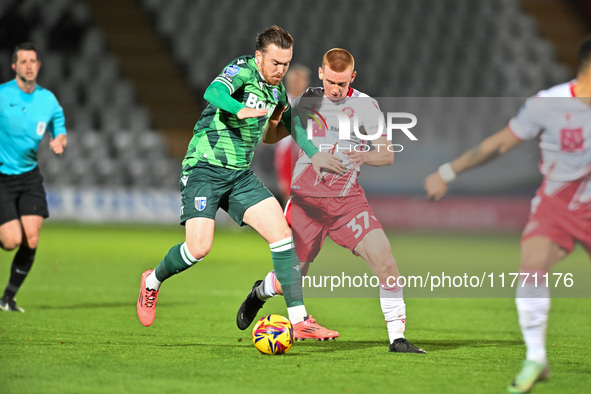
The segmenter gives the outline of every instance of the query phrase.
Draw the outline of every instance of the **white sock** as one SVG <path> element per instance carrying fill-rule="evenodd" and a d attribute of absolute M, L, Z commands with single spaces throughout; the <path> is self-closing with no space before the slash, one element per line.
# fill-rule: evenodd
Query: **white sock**
<path fill-rule="evenodd" d="M 289 319 L 291 321 L 292 325 L 294 325 L 304 320 L 304 319 L 307 315 L 306 309 L 304 305 L 298 305 L 300 306 L 290 307 L 287 308 Z"/>
<path fill-rule="evenodd" d="M 159 290 L 159 288 L 162 282 L 161 282 L 156 278 L 155 271 L 151 272 L 146 278 L 146 283 L 145 281 L 146 288 L 150 289 Z"/>
<path fill-rule="evenodd" d="M 387 325 L 388 334 L 390 343 L 392 343 L 395 339 L 404 338 L 405 324 L 406 314 L 402 288 L 397 286 L 393 288 L 381 283 L 379 291 L 380 297 L 380 303 Z"/>
<path fill-rule="evenodd" d="M 265 301 L 269 299 L 278 295 L 278 293 L 275 285 L 275 281 L 276 277 L 274 271 L 270 271 L 265 278 L 261 283 L 255 290 L 258 298 L 261 300 Z"/>
<path fill-rule="evenodd" d="M 546 330 L 548 317 L 548 313 L 550 308 L 550 296 L 548 287 L 540 286 L 539 280 L 536 287 L 534 283 L 526 283 L 523 287 L 521 282 L 518 286 L 516 294 L 516 304 L 519 317 L 519 322 L 526 347 L 527 348 L 526 359 L 540 363 L 546 363 Z"/>

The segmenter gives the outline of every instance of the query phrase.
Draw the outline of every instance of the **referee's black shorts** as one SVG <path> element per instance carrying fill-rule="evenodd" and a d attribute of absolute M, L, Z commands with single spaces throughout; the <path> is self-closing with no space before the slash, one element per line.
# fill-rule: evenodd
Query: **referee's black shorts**
<path fill-rule="evenodd" d="M 46 194 L 43 184 L 43 178 L 37 166 L 36 167 L 32 170 L 23 174 L 13 175 L 8 175 L 0 173 L 0 225 L 15 219 L 28 215 L 35 215 L 45 218 L 49 217 Z"/>

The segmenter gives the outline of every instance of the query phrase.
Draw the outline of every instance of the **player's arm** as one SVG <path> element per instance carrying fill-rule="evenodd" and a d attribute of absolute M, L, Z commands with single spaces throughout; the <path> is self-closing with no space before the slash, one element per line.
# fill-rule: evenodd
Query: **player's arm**
<path fill-rule="evenodd" d="M 293 123 L 292 118 L 291 109 L 287 109 L 282 116 L 282 122 L 295 141 L 310 158 L 314 169 L 318 177 L 324 182 L 323 171 L 328 171 L 340 174 L 345 174 L 345 167 L 340 158 L 326 152 L 320 152 L 313 142 L 307 138 L 307 132 L 301 125 L 301 121 L 298 115 L 293 115 Z"/>
<path fill-rule="evenodd" d="M 67 138 L 65 126 L 65 118 L 64 113 L 62 107 L 58 104 L 51 121 L 49 125 L 50 138 L 49 145 L 50 149 L 57 155 L 63 154 L 67 144 Z"/>
<path fill-rule="evenodd" d="M 446 193 L 450 182 L 454 180 L 456 176 L 465 171 L 483 164 L 508 152 L 520 144 L 521 140 L 515 136 L 507 125 L 507 127 L 487 138 L 478 145 L 472 148 L 455 159 L 451 162 L 446 163 L 439 167 L 438 171 L 431 174 L 425 179 L 425 188 L 429 199 L 437 201 L 443 197 Z"/>
<path fill-rule="evenodd" d="M 355 151 L 345 152 L 350 162 L 354 164 L 353 169 L 363 164 L 377 167 L 391 165 L 394 160 L 394 153 L 387 149 L 391 144 L 391 140 L 388 140 L 387 136 L 381 136 L 373 142 L 374 150 L 363 152 L 359 152 Z"/>
<path fill-rule="evenodd" d="M 213 81 L 206 90 L 204 95 L 204 99 L 214 106 L 218 108 L 236 115 L 239 119 L 252 118 L 265 116 L 267 112 L 265 109 L 256 109 L 247 107 L 242 103 L 232 97 L 227 86 L 221 82 L 217 81 Z"/>
<path fill-rule="evenodd" d="M 262 136 L 262 141 L 267 144 L 273 144 L 278 142 L 282 139 L 290 135 L 290 134 L 285 125 L 282 121 L 282 116 L 286 109 L 286 107 L 282 105 L 275 106 L 275 108 L 273 113 L 269 119 Z"/>

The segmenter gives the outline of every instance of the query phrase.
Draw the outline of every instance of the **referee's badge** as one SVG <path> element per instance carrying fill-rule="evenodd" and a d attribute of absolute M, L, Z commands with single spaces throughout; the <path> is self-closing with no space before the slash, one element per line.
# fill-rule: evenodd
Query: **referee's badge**
<path fill-rule="evenodd" d="M 37 135 L 41 136 L 45 133 L 47 125 L 47 123 L 45 122 L 38 122 L 37 127 L 37 131 L 36 129 Z"/>
<path fill-rule="evenodd" d="M 276 88 L 273 88 L 272 93 L 273 91 L 273 95 L 275 102 L 278 102 L 278 92 Z"/>
<path fill-rule="evenodd" d="M 195 208 L 199 211 L 203 211 L 205 208 L 207 204 L 207 197 L 195 197 Z"/>

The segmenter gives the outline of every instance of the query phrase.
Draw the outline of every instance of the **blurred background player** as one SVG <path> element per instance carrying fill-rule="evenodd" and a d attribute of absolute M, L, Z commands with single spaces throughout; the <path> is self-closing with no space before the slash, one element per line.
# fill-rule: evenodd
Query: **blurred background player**
<path fill-rule="evenodd" d="M 573 249 L 576 242 L 580 242 L 591 256 L 591 127 L 589 122 L 591 118 L 591 38 L 580 46 L 578 58 L 579 65 L 576 80 L 541 91 L 534 98 L 529 98 L 516 116 L 512 118 L 507 126 L 457 158 L 440 166 L 438 171 L 431 174 L 424 180 L 428 198 L 438 200 L 445 196 L 449 184 L 459 174 L 504 154 L 519 145 L 522 141 L 538 138 L 541 155 L 540 171 L 544 179 L 531 203 L 530 216 L 522 235 L 520 272 L 529 274 L 526 279 L 517 285 L 516 302 L 520 325 L 527 350 L 526 359 L 523 363 L 522 369 L 509 386 L 509 392 L 528 392 L 538 380 L 546 380 L 549 371 L 545 345 L 550 299 L 549 290 L 542 279 L 556 263 L 566 257 Z"/>
<path fill-rule="evenodd" d="M 289 102 L 292 103 L 294 99 L 298 97 L 304 93 L 309 86 L 311 81 L 311 70 L 307 67 L 300 64 L 296 64 L 291 66 L 285 77 L 285 84 L 286 92 Z"/>
<path fill-rule="evenodd" d="M 292 261 L 297 265 L 297 260 L 294 256 L 292 234 L 278 202 L 250 168 L 254 150 L 275 107 L 286 108 L 286 119 L 291 119 L 290 111 L 282 80 L 289 66 L 292 56 L 293 39 L 288 32 L 276 25 L 257 35 L 255 56 L 242 56 L 235 59 L 219 74 L 206 90 L 204 97 L 209 103 L 197 123 L 184 160 L 180 182 L 182 201 L 180 222 L 185 226 L 186 239 L 183 243 L 173 246 L 155 269 L 143 272 L 137 307 L 138 318 L 144 326 L 150 326 L 154 321 L 159 288 L 162 282 L 172 276 L 185 270 L 204 258 L 210 251 L 213 240 L 216 213 L 219 208 L 224 209 L 239 225 L 248 225 L 258 232 L 269 244 L 274 268 L 282 285 L 290 290 L 286 291 L 286 302 L 290 319 L 294 324 L 303 321 L 307 314 L 303 304 L 300 271 L 292 269 Z M 320 153 L 303 135 L 303 139 L 295 137 L 307 153 L 313 157 L 315 169 L 320 173 L 320 168 L 331 169 L 338 172 L 344 170 L 340 160 L 327 153 Z"/>
<path fill-rule="evenodd" d="M 283 200 L 283 204 L 286 204 L 290 197 L 291 176 L 297 157 L 300 148 L 294 143 L 292 138 L 289 136 L 278 142 L 275 146 L 274 156 L 276 173 L 280 192 Z M 310 84 L 311 75 L 311 71 L 307 66 L 297 64 L 291 66 L 285 77 L 284 81 L 289 102 L 303 94 Z"/>
<path fill-rule="evenodd" d="M 310 159 L 305 155 L 299 155 L 292 178 L 291 223 L 297 255 L 301 262 L 302 274 L 306 275 L 309 267 L 320 251 L 327 235 L 340 245 L 351 250 L 354 255 L 362 257 L 370 266 L 380 281 L 380 303 L 386 320 L 389 337 L 389 348 L 390 352 L 421 353 L 426 352 L 409 343 L 404 337 L 406 313 L 402 289 L 387 278 L 398 278 L 399 274 L 396 261 L 393 256 L 388 238 L 368 202 L 363 189 L 358 183 L 361 165 L 386 166 L 393 164 L 394 154 L 385 147 L 392 143 L 385 134 L 374 140 L 374 150 L 360 152 L 354 149 L 365 144 L 358 136 L 352 136 L 350 140 L 339 140 L 339 125 L 332 112 L 345 112 L 350 118 L 355 114 L 359 120 L 359 126 L 367 135 L 375 135 L 379 129 L 385 130 L 384 119 L 375 100 L 350 86 L 356 76 L 353 57 L 346 49 L 334 48 L 325 54 L 318 72 L 323 84 L 323 88 L 310 88 L 299 98 L 293 101 L 293 111 L 309 106 L 324 117 L 328 127 L 315 133 L 313 141 L 316 146 L 332 146 L 330 151 L 342 157 L 347 169 L 345 175 L 329 173 L 321 177 L 313 170 Z M 263 281 L 257 281 L 240 309 L 253 320 L 258 310 L 267 299 L 282 293 L 280 284 L 276 279 L 274 272 L 270 272 Z M 294 337 L 298 339 L 331 339 L 318 338 L 319 334 L 294 326 Z M 271 142 L 288 134 L 280 125 L 274 133 L 265 133 L 264 140 Z"/>
<path fill-rule="evenodd" d="M 40 143 L 46 131 L 50 131 L 51 137 L 49 147 L 57 155 L 61 155 L 67 143 L 64 114 L 63 110 L 53 93 L 37 84 L 37 78 L 41 64 L 35 45 L 29 42 L 16 45 L 12 59 L 12 68 L 16 74 L 16 78 L 0 86 L 0 202 L 0 247 L 9 251 L 18 248 L 13 260 L 9 280 L 0 303 L 0 310 L 25 312 L 16 303 L 15 296 L 30 271 L 34 261 L 43 220 L 49 216 L 42 176 L 37 165 L 37 154 Z"/>

